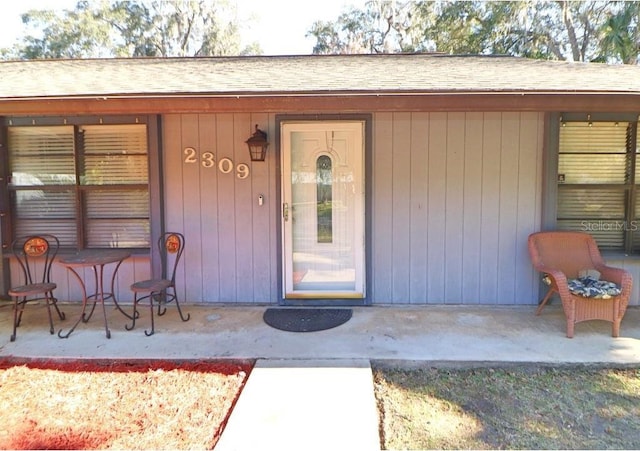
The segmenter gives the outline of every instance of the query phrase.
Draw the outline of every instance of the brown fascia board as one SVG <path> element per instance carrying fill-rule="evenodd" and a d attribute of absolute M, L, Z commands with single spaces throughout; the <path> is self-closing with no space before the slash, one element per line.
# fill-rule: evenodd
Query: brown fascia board
<path fill-rule="evenodd" d="M 430 111 L 435 112 L 457 111 L 480 112 L 502 111 L 571 112 L 640 112 L 640 93 L 634 92 L 461 92 L 356 92 L 273 93 L 185 94 L 153 95 L 144 94 L 19 98 L 0 99 L 0 116 L 31 115 L 135 114 L 203 113 L 220 112 L 262 112 L 285 113 L 326 112 Z"/>

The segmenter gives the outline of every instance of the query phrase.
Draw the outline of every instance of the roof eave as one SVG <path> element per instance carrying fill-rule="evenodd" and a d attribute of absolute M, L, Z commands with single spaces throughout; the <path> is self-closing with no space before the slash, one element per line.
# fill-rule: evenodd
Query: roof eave
<path fill-rule="evenodd" d="M 326 111 L 336 112 L 373 111 L 582 111 L 617 112 L 640 112 L 640 92 L 616 91 L 485 91 L 328 91 L 306 92 L 238 92 L 216 93 L 138 93 L 0 98 L 0 115 L 21 115 L 44 114 L 66 115 L 77 114 L 155 114 L 211 112 L 289 112 Z"/>

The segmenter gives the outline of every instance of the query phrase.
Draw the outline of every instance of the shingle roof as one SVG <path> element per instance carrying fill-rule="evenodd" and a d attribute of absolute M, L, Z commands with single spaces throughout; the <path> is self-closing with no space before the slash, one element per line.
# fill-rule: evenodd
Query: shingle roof
<path fill-rule="evenodd" d="M 380 92 L 392 93 L 415 92 L 443 93 L 480 92 L 595 92 L 640 93 L 640 66 L 609 65 L 592 63 L 573 63 L 490 56 L 455 56 L 435 54 L 383 54 L 385 55 L 283 56 L 196 58 L 60 60 L 10 61 L 0 62 L 0 99 L 47 97 L 118 95 L 130 96 L 191 94 L 208 95 L 250 95 L 311 93 Z"/>

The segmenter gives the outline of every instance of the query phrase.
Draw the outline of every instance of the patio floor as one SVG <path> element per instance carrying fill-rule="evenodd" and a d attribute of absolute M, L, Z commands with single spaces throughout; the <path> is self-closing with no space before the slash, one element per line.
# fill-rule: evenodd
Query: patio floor
<path fill-rule="evenodd" d="M 170 305 L 167 314 L 156 318 L 156 334 L 150 337 L 145 336 L 144 330 L 150 326 L 148 312 L 144 309 L 134 331 L 125 330 L 126 319 L 113 306 L 106 306 L 112 339 L 106 339 L 101 312 L 98 308 L 88 323 L 81 323 L 67 340 L 49 334 L 45 305 L 27 306 L 15 343 L 10 341 L 12 318 L 11 304 L 3 302 L 0 308 L 0 356 L 39 358 L 54 358 L 143 359 L 147 358 L 180 359 L 364 359 L 392 362 L 396 360 L 436 363 L 473 362 L 528 362 L 640 364 L 640 307 L 629 307 L 622 324 L 620 338 L 611 338 L 611 324 L 601 321 L 578 323 L 574 339 L 565 338 L 565 318 L 559 305 L 550 305 L 536 318 L 534 306 L 375 306 L 353 308 L 353 318 L 341 326 L 324 331 L 300 333 L 277 330 L 264 323 L 262 316 L 267 306 L 206 306 L 185 304 L 185 311 L 191 313 L 191 321 L 181 322 L 174 305 Z M 79 305 L 61 304 L 68 319 L 55 322 L 56 331 L 61 327 L 67 330 L 79 315 Z"/>

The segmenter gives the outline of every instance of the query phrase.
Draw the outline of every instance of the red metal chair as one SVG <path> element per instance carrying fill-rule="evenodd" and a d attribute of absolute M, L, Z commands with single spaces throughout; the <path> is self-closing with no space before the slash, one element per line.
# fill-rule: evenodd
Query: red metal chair
<path fill-rule="evenodd" d="M 133 317 L 131 326 L 125 325 L 126 330 L 131 330 L 135 327 L 136 319 L 140 316 L 137 308 L 138 304 L 144 301 L 149 301 L 151 321 L 151 332 L 145 331 L 145 335 L 150 336 L 154 334 L 154 303 L 157 304 L 158 312 L 158 316 L 163 316 L 166 312 L 166 304 L 175 301 L 178 312 L 182 321 L 187 321 L 191 318 L 189 313 L 185 318 L 180 306 L 175 286 L 175 280 L 177 267 L 184 250 L 185 241 L 184 237 L 181 233 L 173 232 L 167 232 L 160 237 L 158 241 L 158 249 L 160 254 L 162 265 L 162 278 L 156 278 L 137 282 L 131 285 L 131 289 L 134 293 Z"/>
<path fill-rule="evenodd" d="M 50 276 L 51 267 L 59 248 L 59 239 L 52 235 L 31 235 L 15 239 L 12 244 L 12 251 L 22 270 L 22 285 L 12 287 L 8 291 L 14 302 L 14 311 L 13 332 L 9 340 L 15 341 L 17 328 L 21 322 L 24 309 L 27 303 L 44 300 L 46 304 L 51 334 L 54 334 L 54 329 L 51 306 L 53 306 L 61 320 L 65 320 L 65 314 L 57 307 L 57 300 L 52 293 L 57 287 L 56 283 L 52 282 Z"/>

